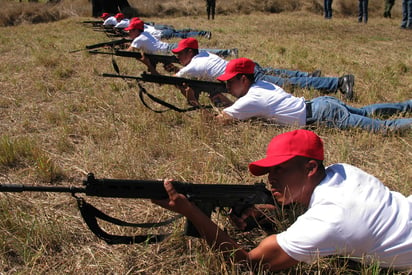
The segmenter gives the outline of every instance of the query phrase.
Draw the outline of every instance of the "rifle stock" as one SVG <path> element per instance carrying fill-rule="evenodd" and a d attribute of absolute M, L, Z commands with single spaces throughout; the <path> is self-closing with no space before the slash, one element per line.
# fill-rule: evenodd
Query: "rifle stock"
<path fill-rule="evenodd" d="M 153 65 L 156 65 L 157 63 L 168 64 L 175 63 L 179 63 L 178 59 L 173 55 L 163 55 L 149 54 L 145 53 L 144 55 L 148 58 Z M 91 51 L 87 51 L 91 54 L 102 54 L 119 56 L 124 57 L 128 57 L 141 59 L 143 55 L 139 52 L 128 51 L 120 50 L 116 50 L 113 52 L 107 52 L 95 50 L 89 50 Z"/>
<path fill-rule="evenodd" d="M 127 38 L 123 38 L 121 39 L 104 42 L 99 43 L 90 45 L 86 45 L 85 47 L 86 48 L 69 51 L 69 53 L 73 53 L 81 51 L 94 49 L 102 47 L 112 47 L 112 48 L 117 45 L 121 45 L 130 42 L 132 42 L 132 40 Z"/>
<path fill-rule="evenodd" d="M 86 45 L 85 49 L 93 49 L 108 46 L 113 47 L 117 45 L 121 45 L 132 41 L 131 39 L 123 38 L 122 39 L 109 41 L 90 45 Z"/>
<path fill-rule="evenodd" d="M 225 84 L 221 82 L 216 82 L 190 79 L 179 77 L 170 76 L 158 75 L 143 73 L 141 77 L 122 75 L 103 73 L 102 76 L 105 77 L 109 77 L 129 79 L 135 79 L 141 81 L 162 84 L 174 85 L 181 86 L 185 83 L 196 91 L 202 91 L 208 93 L 211 97 L 219 93 L 225 93 L 227 92 Z"/>
<path fill-rule="evenodd" d="M 186 196 L 202 210 L 206 215 L 210 217 L 212 212 L 215 208 L 231 208 L 234 214 L 240 216 L 244 210 L 256 204 L 276 204 L 270 191 L 266 189 L 263 183 L 259 183 L 252 185 L 210 184 L 197 184 L 175 181 L 171 182 L 176 190 L 176 191 Z M 110 179 L 96 179 L 92 173 L 89 173 L 82 187 L 70 186 L 39 186 L 16 184 L 0 184 L 0 192 L 47 192 L 70 193 L 74 196 L 78 193 L 83 193 L 87 196 L 110 198 L 162 199 L 167 199 L 168 195 L 164 188 L 163 181 L 150 180 Z M 185 230 L 185 235 L 197 237 L 200 235 L 191 223 L 187 222 Z M 105 235 L 101 237 L 100 231 L 96 232 L 91 226 L 82 212 L 83 217 L 91 230 L 99 237 L 105 240 L 109 243 L 121 243 L 112 240 Z"/>

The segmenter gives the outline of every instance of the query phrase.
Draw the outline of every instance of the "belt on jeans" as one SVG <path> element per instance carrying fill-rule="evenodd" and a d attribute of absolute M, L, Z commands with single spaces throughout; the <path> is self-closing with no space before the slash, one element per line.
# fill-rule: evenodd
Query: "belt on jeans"
<path fill-rule="evenodd" d="M 306 109 L 306 125 L 309 125 L 314 123 L 315 121 L 312 116 L 313 115 L 312 110 L 312 102 L 310 101 L 305 101 Z"/>
<path fill-rule="evenodd" d="M 310 101 L 305 101 L 306 107 L 306 117 L 307 119 L 312 117 L 312 102 Z"/>

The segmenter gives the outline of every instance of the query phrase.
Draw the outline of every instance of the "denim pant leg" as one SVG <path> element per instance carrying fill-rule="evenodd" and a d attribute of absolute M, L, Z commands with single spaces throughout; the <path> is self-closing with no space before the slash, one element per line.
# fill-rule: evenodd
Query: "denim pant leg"
<path fill-rule="evenodd" d="M 318 97 L 312 100 L 312 118 L 319 123 L 333 128 L 346 129 L 357 127 L 372 132 L 379 132 L 387 130 L 399 130 L 412 126 L 412 118 L 405 118 L 390 120 L 383 120 L 375 119 L 349 111 L 357 109 L 346 105 L 341 101 L 333 97 L 325 96 L 321 97 Z"/>
<path fill-rule="evenodd" d="M 412 113 L 412 100 L 407 100 L 407 101 L 396 103 L 381 103 L 369 105 L 359 108 L 355 108 L 344 104 L 347 109 L 352 113 L 364 116 L 375 116 L 388 117 L 396 114 L 403 113 Z"/>
<path fill-rule="evenodd" d="M 309 73 L 307 72 L 296 71 L 296 70 L 279 69 L 271 67 L 266 67 L 264 68 L 263 69 L 265 73 L 265 74 L 277 76 L 288 77 L 309 77 Z"/>
<path fill-rule="evenodd" d="M 330 0 L 324 0 L 324 11 L 325 15 L 324 13 L 325 18 L 332 18 L 332 2 L 334 1 Z"/>
<path fill-rule="evenodd" d="M 312 89 L 320 90 L 325 93 L 329 93 L 336 92 L 338 87 L 338 78 L 330 77 L 299 77 L 283 78 L 275 76 L 269 75 L 261 75 L 259 80 L 264 80 L 272 83 L 282 87 L 282 86 L 289 85 L 301 88 Z"/>
<path fill-rule="evenodd" d="M 368 0 L 364 0 L 363 3 L 364 1 L 363 10 L 364 22 L 367 23 L 368 19 Z"/>
<path fill-rule="evenodd" d="M 359 0 L 358 9 L 358 22 L 362 22 L 363 14 L 363 1 L 361 0 Z"/>
<path fill-rule="evenodd" d="M 199 52 L 209 52 L 217 55 L 224 58 L 230 56 L 231 54 L 231 50 L 229 49 L 199 49 Z"/>
<path fill-rule="evenodd" d="M 359 0 L 359 4 L 358 11 L 359 9 L 358 17 L 358 21 L 361 22 L 362 22 L 362 18 L 365 23 L 368 21 L 368 0 Z"/>
<path fill-rule="evenodd" d="M 164 39 L 169 39 L 174 37 L 174 31 L 171 29 L 164 28 L 166 29 L 161 29 L 161 38 Z"/>
<path fill-rule="evenodd" d="M 405 28 L 412 27 L 412 0 L 403 0 L 402 3 L 402 20 L 401 27 Z"/>

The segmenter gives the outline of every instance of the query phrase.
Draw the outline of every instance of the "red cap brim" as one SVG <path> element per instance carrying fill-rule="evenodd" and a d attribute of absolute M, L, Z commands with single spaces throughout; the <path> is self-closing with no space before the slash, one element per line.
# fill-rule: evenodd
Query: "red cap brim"
<path fill-rule="evenodd" d="M 277 156 L 273 157 L 269 156 L 263 159 L 250 163 L 248 167 L 250 172 L 254 175 L 256 176 L 260 176 L 268 173 L 270 168 L 285 162 L 296 156 L 293 155 L 286 155 L 282 156 Z"/>
<path fill-rule="evenodd" d="M 237 75 L 239 73 L 234 72 L 232 73 L 225 73 L 218 77 L 217 76 L 217 80 L 222 81 L 226 81 L 231 79 Z"/>

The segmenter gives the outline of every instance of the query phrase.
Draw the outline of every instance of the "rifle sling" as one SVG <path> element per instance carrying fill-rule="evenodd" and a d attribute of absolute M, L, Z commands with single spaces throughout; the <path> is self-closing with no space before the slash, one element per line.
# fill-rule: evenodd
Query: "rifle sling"
<path fill-rule="evenodd" d="M 184 109 L 179 108 L 156 97 L 148 93 L 144 87 L 138 82 L 139 90 L 139 97 L 145 107 L 156 113 L 162 113 L 167 111 L 172 110 L 179 112 L 186 112 L 195 110 L 200 109 L 205 109 L 214 108 L 210 105 L 206 105 L 194 106 Z M 166 110 L 155 110 L 148 105 L 145 101 L 143 95 L 145 94 L 153 101 L 159 104 L 168 108 L 170 108 Z"/>
<path fill-rule="evenodd" d="M 82 216 L 85 222 L 91 231 L 99 238 L 104 240 L 108 244 L 123 244 L 146 243 L 150 244 L 153 243 L 157 243 L 162 241 L 171 234 L 149 235 L 123 236 L 117 235 L 112 235 L 102 230 L 97 221 L 97 218 L 120 226 L 138 227 L 147 228 L 157 227 L 166 225 L 182 217 L 180 214 L 172 218 L 162 222 L 156 223 L 131 223 L 120 220 L 109 216 L 99 210 L 90 204 L 86 202 L 83 198 L 76 197 L 79 209 Z"/>

